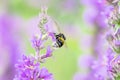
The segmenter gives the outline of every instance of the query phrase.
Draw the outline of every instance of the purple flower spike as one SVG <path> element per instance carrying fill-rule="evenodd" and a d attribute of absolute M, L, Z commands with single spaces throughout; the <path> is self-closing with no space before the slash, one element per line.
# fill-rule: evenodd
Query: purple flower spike
<path fill-rule="evenodd" d="M 84 11 L 87 11 L 87 15 L 85 16 L 86 20 L 87 23 L 88 19 L 93 25 L 97 26 L 96 34 L 95 34 L 94 38 L 96 42 L 94 43 L 93 50 L 94 53 L 93 53 L 95 61 L 93 61 L 93 64 L 89 65 L 88 66 L 89 71 L 87 75 L 84 77 L 87 77 L 83 79 L 78 76 L 78 77 L 75 78 L 78 80 L 120 80 L 120 0 L 81 0 L 85 6 L 86 3 L 88 5 L 84 7 L 86 7 L 89 9 Z M 88 13 L 91 12 L 91 14 Z M 81 64 L 80 67 L 81 69 Z M 83 59 L 82 61 L 84 61 Z M 108 40 L 105 40 L 106 39 Z"/>
<path fill-rule="evenodd" d="M 16 68 L 18 72 L 14 79 L 15 80 L 54 80 L 52 74 L 48 72 L 49 71 L 45 68 L 40 68 L 40 66 L 45 60 L 47 58 L 52 56 L 53 49 L 52 46 L 50 46 L 44 43 L 48 42 L 47 41 L 50 36 L 52 38 L 52 42 L 55 41 L 56 41 L 55 34 L 54 32 L 50 31 L 49 24 L 51 21 L 48 19 L 50 18 L 47 14 L 46 8 L 42 8 L 42 14 L 40 16 L 40 21 L 38 25 L 38 26 L 40 30 L 41 34 L 40 34 L 33 36 L 32 43 L 33 48 L 35 48 L 35 56 L 30 57 L 26 56 L 23 55 L 21 60 L 20 60 L 18 64 L 15 65 Z M 43 49 L 47 50 L 45 51 L 47 52 L 43 55 L 40 54 L 42 50 L 44 51 Z"/>
<path fill-rule="evenodd" d="M 28 57 L 24 56 L 23 55 L 22 60 L 21 59 L 17 65 L 16 63 L 16 67 L 18 72 L 14 79 L 15 80 L 43 80 L 41 79 L 46 80 L 53 80 L 52 74 L 48 72 L 49 71 L 45 68 L 40 69 L 39 66 L 40 68 L 40 64 L 36 61 L 35 60 L 33 57 Z"/>
<path fill-rule="evenodd" d="M 39 78 L 46 80 L 53 80 L 53 77 L 51 73 L 50 74 L 46 68 L 42 68 L 40 74 Z"/>
<path fill-rule="evenodd" d="M 112 34 L 108 34 L 107 33 L 106 38 L 108 41 L 109 42 L 113 41 L 114 39 L 113 35 Z"/>
<path fill-rule="evenodd" d="M 118 29 L 115 35 L 115 37 L 119 39 L 120 37 L 120 29 Z"/>
<path fill-rule="evenodd" d="M 117 77 L 120 76 L 119 72 L 120 74 L 120 56 L 117 56 L 116 58 L 115 56 L 113 60 L 111 60 L 111 65 L 108 66 L 108 71 L 112 77 L 116 80 Z M 118 79 L 117 78 L 117 80 L 118 80 Z"/>
<path fill-rule="evenodd" d="M 114 9 L 115 8 L 111 5 L 107 7 L 106 8 L 104 13 L 107 18 L 111 17 L 110 16 L 110 14 Z"/>
<path fill-rule="evenodd" d="M 43 45 L 42 35 L 38 36 L 40 35 L 35 35 L 34 37 L 33 35 L 32 45 L 35 49 L 36 51 L 40 51 L 40 48 L 44 46 Z"/>
<path fill-rule="evenodd" d="M 47 48 L 47 51 L 45 55 L 41 56 L 41 59 L 44 59 L 52 56 L 52 53 L 53 51 L 50 47 L 49 45 Z"/>
<path fill-rule="evenodd" d="M 120 47 L 120 40 L 116 40 L 118 41 L 115 41 L 115 46 L 116 46 Z"/>
<path fill-rule="evenodd" d="M 120 53 L 120 40 L 115 40 L 113 44 L 114 44 L 113 48 L 116 53 Z"/>
<path fill-rule="evenodd" d="M 50 46 L 47 47 L 46 57 L 48 57 L 52 56 L 52 52 L 54 51 L 50 48 Z"/>

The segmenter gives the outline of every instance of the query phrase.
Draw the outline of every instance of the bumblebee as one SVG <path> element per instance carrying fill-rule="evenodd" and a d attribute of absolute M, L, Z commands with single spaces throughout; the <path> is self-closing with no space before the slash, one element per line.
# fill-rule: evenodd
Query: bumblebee
<path fill-rule="evenodd" d="M 47 40 L 49 36 L 48 37 L 49 33 L 51 33 L 55 36 L 51 36 L 54 37 L 55 41 L 52 46 L 56 48 L 61 48 L 65 43 L 66 38 L 63 33 L 60 32 L 60 28 L 58 24 L 52 17 L 47 15 L 47 8 L 43 7 L 42 7 L 41 11 L 43 15 L 39 17 L 41 18 L 41 19 L 38 25 L 42 34 L 44 35 L 43 40 Z M 44 24 L 46 24 L 47 23 L 49 19 L 47 18 L 50 18 L 53 23 L 54 27 L 55 27 L 57 32 L 56 33 L 54 32 L 49 32 L 44 28 Z M 54 29 L 53 28 L 53 30 L 54 30 Z"/>
<path fill-rule="evenodd" d="M 60 33 L 58 34 L 54 33 L 56 41 L 54 45 L 56 48 L 60 48 L 64 45 L 66 38 L 64 35 L 65 34 Z"/>

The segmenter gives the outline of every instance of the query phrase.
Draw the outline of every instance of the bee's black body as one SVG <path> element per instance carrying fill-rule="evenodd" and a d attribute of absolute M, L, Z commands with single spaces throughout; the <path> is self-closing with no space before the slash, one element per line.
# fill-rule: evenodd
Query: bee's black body
<path fill-rule="evenodd" d="M 67 38 L 63 35 L 65 34 L 60 33 L 58 34 L 54 33 L 54 34 L 56 38 L 56 44 L 57 44 L 59 48 L 63 46 L 66 39 Z"/>

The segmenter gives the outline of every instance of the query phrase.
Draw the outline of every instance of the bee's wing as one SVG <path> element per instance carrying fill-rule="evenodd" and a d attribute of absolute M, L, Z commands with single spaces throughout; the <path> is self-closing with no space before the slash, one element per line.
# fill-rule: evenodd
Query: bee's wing
<path fill-rule="evenodd" d="M 58 32 L 61 33 L 61 30 L 59 25 L 55 19 L 54 18 L 50 18 L 52 19 L 54 23 L 56 28 L 57 28 Z M 64 44 L 66 48 L 68 48 L 67 43 L 65 40 Z"/>
<path fill-rule="evenodd" d="M 56 20 L 52 17 L 51 18 L 54 24 L 54 26 L 57 30 L 58 33 L 62 32 L 61 31 L 60 27 Z"/>

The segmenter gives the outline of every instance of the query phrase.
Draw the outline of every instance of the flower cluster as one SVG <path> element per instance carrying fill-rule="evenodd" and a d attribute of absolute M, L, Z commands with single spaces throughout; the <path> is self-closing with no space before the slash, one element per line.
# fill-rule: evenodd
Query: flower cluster
<path fill-rule="evenodd" d="M 52 55 L 52 53 L 54 49 L 51 45 L 48 44 L 47 47 L 45 44 L 50 36 L 51 37 L 53 42 L 54 40 L 54 36 L 52 32 L 49 32 L 49 30 L 47 26 L 48 26 L 49 18 L 49 17 L 46 12 L 46 8 L 42 8 L 42 13 L 40 15 L 40 21 L 38 26 L 40 30 L 41 34 L 36 34 L 38 35 L 33 36 L 32 43 L 32 45 L 35 50 L 35 56 L 31 56 L 31 57 L 23 55 L 22 59 L 18 61 L 20 62 L 17 65 L 16 63 L 17 74 L 14 79 L 15 80 L 54 80 L 52 74 L 48 72 L 49 71 L 45 68 L 40 68 L 40 66 L 44 61 L 45 63 L 46 58 L 51 57 Z M 41 55 L 40 53 L 42 50 L 46 50 L 46 53 L 45 53 Z"/>
<path fill-rule="evenodd" d="M 82 78 L 78 76 L 75 76 L 75 80 L 93 80 L 120 80 L 120 59 L 119 55 L 120 51 L 120 18 L 120 11 L 119 13 L 120 7 L 120 1 L 118 0 L 84 0 L 83 2 L 88 4 L 87 2 L 89 1 L 89 6 L 92 6 L 95 13 L 96 14 L 92 15 L 93 16 L 88 18 L 91 19 L 91 23 L 95 25 L 97 28 L 97 30 L 94 38 L 95 42 L 94 40 L 93 57 L 89 61 L 90 64 L 88 69 L 89 70 L 88 74 L 85 75 L 87 76 L 82 77 Z"/>
<path fill-rule="evenodd" d="M 108 70 L 108 72 L 111 76 L 111 78 L 116 80 L 120 79 L 120 65 L 119 60 L 120 62 L 120 56 L 119 58 L 120 54 L 119 56 L 120 50 L 120 26 L 119 28 L 120 24 L 119 25 L 120 21 L 120 13 L 119 8 L 120 10 L 120 4 L 119 6 L 120 1 L 118 0 L 110 0 L 112 1 L 108 1 L 109 5 L 113 6 L 113 10 L 111 12 L 109 18 L 108 16 L 108 21 L 109 27 L 108 32 L 106 37 L 108 41 L 110 48 L 112 52 L 113 53 L 114 53 L 111 57 L 113 58 L 109 59 Z M 110 53 L 109 55 L 111 55 Z"/>
<path fill-rule="evenodd" d="M 17 63 L 15 67 L 17 68 L 18 73 L 15 77 L 14 80 L 43 80 L 41 79 L 48 80 L 53 80 L 53 77 L 51 73 L 50 74 L 46 68 L 41 68 L 40 70 L 40 63 L 35 60 L 34 57 L 28 57 L 24 55 L 23 55 L 21 60 L 20 60 L 18 64 Z"/>
<path fill-rule="evenodd" d="M 113 80 L 118 80 L 119 76 L 119 67 L 120 69 L 119 62 L 119 58 L 120 60 L 118 53 L 120 53 L 119 34 L 119 19 L 120 21 L 119 14 L 119 0 L 106 0 L 106 2 L 104 5 L 105 5 L 107 6 L 106 9 L 104 10 L 108 9 L 106 10 L 110 13 L 108 13 L 105 11 L 103 12 L 108 14 L 106 16 L 106 17 L 108 25 L 106 26 L 108 26 L 106 32 L 106 38 L 108 42 L 107 48 L 105 49 L 104 53 L 100 54 L 102 55 L 98 57 L 98 61 L 100 59 L 101 61 L 99 62 L 99 66 L 98 65 L 97 63 L 97 66 L 100 67 L 101 68 L 95 68 L 95 69 L 99 69 L 101 71 L 96 71 L 98 72 L 94 74 L 98 76 L 97 80 L 104 80 L 108 79 Z M 103 42 L 102 44 L 107 44 Z M 106 3 L 107 3 L 109 4 L 107 5 L 106 5 Z M 100 73 L 102 74 L 99 74 Z"/>

